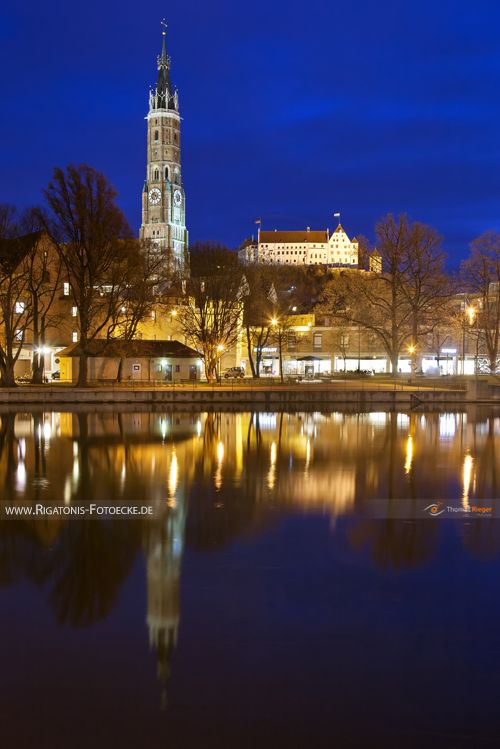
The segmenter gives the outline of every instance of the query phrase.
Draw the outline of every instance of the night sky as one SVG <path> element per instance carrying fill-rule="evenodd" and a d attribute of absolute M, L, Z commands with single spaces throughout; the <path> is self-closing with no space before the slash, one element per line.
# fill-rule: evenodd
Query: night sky
<path fill-rule="evenodd" d="M 322 0 L 189 1 L 173 3 L 90 0 L 84 3 L 3 0 L 0 9 L 1 118 L 0 201 L 24 206 L 37 203 L 55 165 L 86 162 L 106 173 L 119 192 L 119 201 L 134 229 L 140 225 L 140 199 L 145 170 L 148 85 L 156 81 L 156 57 L 161 45 L 160 17 L 167 16 L 173 82 L 178 86 L 183 124 L 182 159 L 191 241 L 210 239 L 235 247 L 255 229 L 254 218 L 262 217 L 264 228 L 334 227 L 333 211 L 342 211 L 342 222 L 348 233 L 372 235 L 375 221 L 386 212 L 404 212 L 437 228 L 444 236 L 452 264 L 466 254 L 469 241 L 486 229 L 500 229 L 500 6 L 497 2 L 373 1 L 326 2 Z"/>

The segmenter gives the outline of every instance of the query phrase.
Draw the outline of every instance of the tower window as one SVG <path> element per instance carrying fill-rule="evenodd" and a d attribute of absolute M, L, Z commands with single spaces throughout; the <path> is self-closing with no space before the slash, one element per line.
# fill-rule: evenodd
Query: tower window
<path fill-rule="evenodd" d="M 157 141 L 158 141 L 159 137 L 159 131 L 157 130 L 155 130 L 154 135 L 154 140 Z"/>
<path fill-rule="evenodd" d="M 154 171 L 154 180 L 158 181 L 159 179 L 159 171 L 160 170 L 156 169 Z"/>
<path fill-rule="evenodd" d="M 169 170 L 167 165 L 165 168 L 165 180 L 169 180 Z"/>

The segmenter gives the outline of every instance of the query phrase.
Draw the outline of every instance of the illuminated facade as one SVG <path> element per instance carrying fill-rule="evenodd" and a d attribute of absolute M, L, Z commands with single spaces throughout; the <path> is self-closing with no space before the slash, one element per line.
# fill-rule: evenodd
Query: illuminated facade
<path fill-rule="evenodd" d="M 267 264 L 343 266 L 353 268 L 358 266 L 358 243 L 355 239 L 350 240 L 340 223 L 330 236 L 329 230 L 319 231 L 313 231 L 308 228 L 304 231 L 259 231 L 257 241 L 244 243 L 238 254 L 241 262 L 245 264 L 260 263 Z"/>
<path fill-rule="evenodd" d="M 147 158 L 146 179 L 144 183 L 142 195 L 142 221 L 139 238 L 152 242 L 155 247 L 166 252 L 173 271 L 184 276 L 188 271 L 189 264 L 188 253 L 188 233 L 186 227 L 186 202 L 181 173 L 180 115 L 178 91 L 172 87 L 170 76 L 170 57 L 167 55 L 165 33 L 163 31 L 162 50 L 157 59 L 158 76 L 156 88 L 149 93 L 149 110 L 147 116 Z"/>

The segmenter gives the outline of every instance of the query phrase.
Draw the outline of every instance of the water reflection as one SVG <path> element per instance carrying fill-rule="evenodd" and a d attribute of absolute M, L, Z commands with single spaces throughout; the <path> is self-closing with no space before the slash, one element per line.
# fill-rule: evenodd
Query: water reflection
<path fill-rule="evenodd" d="M 422 565 L 435 555 L 439 532 L 438 522 L 422 521 L 372 520 L 365 513 L 369 502 L 383 499 L 389 508 L 400 501 L 428 497 L 459 500 L 467 509 L 473 501 L 498 499 L 496 468 L 500 455 L 496 440 L 500 424 L 497 414 L 476 409 L 463 413 L 256 413 L 100 412 L 2 413 L 0 427 L 0 478 L 5 503 L 52 501 L 69 506 L 74 502 L 157 501 L 161 510 L 152 519 L 125 520 L 26 516 L 0 520 L 0 585 L 8 586 L 23 578 L 45 587 L 50 605 L 58 623 L 83 628 L 107 617 L 116 604 L 121 589 L 139 555 L 145 559 L 149 642 L 156 656 L 163 705 L 167 700 L 169 675 L 179 630 L 181 564 L 185 544 L 196 550 L 220 548 L 240 537 L 252 537 L 289 512 L 328 514 L 332 527 L 344 515 L 349 521 L 339 530 L 355 553 L 367 553 L 380 569 L 400 569 Z M 468 552 L 481 557 L 499 553 L 500 537 L 493 522 L 479 518 L 455 528 Z"/>

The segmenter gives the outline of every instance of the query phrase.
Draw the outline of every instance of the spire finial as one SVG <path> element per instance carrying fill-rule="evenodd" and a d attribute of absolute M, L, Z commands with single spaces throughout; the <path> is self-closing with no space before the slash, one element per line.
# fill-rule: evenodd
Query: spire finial
<path fill-rule="evenodd" d="M 162 62 L 167 60 L 166 45 L 166 35 L 167 23 L 165 18 L 163 18 L 160 22 L 160 24 L 162 28 L 162 45 L 161 58 Z"/>

